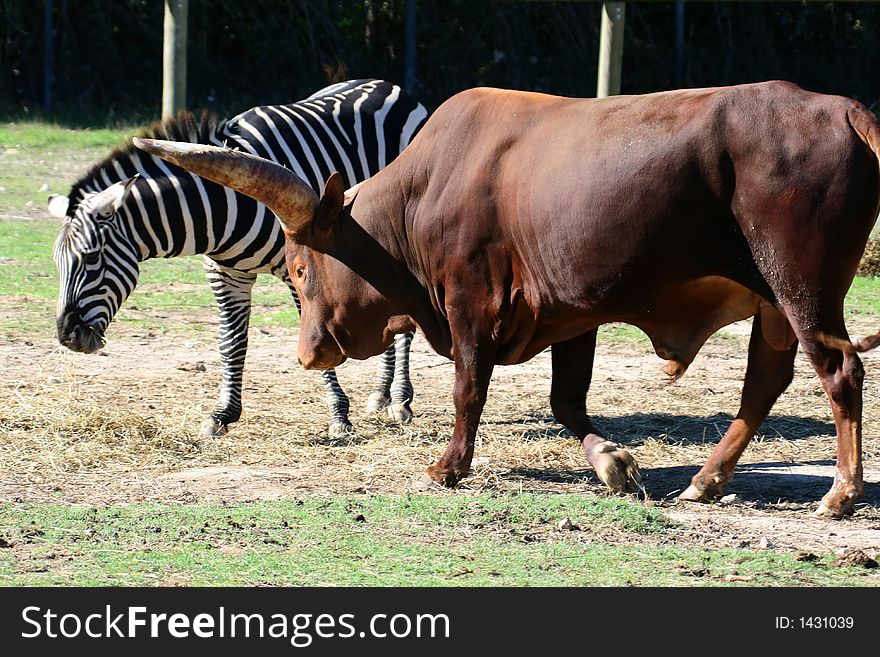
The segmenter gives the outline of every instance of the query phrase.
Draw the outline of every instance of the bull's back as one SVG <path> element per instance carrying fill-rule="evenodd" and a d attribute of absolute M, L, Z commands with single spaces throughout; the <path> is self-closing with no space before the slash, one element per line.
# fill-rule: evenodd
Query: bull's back
<path fill-rule="evenodd" d="M 663 225 L 662 219 L 675 214 L 689 196 L 700 195 L 702 203 L 710 203 L 713 195 L 702 175 L 701 159 L 710 146 L 697 143 L 712 119 L 714 89 L 606 99 L 571 99 L 531 93 L 478 89 L 462 93 L 437 110 L 405 156 L 424 164 L 423 188 L 418 190 L 420 235 L 432 242 L 432 251 L 438 254 L 485 252 L 487 242 L 509 256 L 535 303 L 586 307 L 613 287 L 628 263 L 693 236 L 693 227 L 680 224 Z"/>
<path fill-rule="evenodd" d="M 790 83 L 772 82 L 734 87 L 688 90 L 602 99 L 572 99 L 525 92 L 479 89 L 463 92 L 440 107 L 411 146 L 413 159 L 419 161 L 422 189 L 417 190 L 423 231 L 444 236 L 441 253 L 499 243 L 529 276 L 537 298 L 588 306 L 600 297 L 612 305 L 616 295 L 627 300 L 645 284 L 626 285 L 626 273 L 661 267 L 683 279 L 711 273 L 758 286 L 761 273 L 755 270 L 749 238 L 755 218 L 742 211 L 737 197 L 748 195 L 758 207 L 797 202 L 793 196 L 825 195 L 824 184 L 836 183 L 843 196 L 861 184 L 867 198 L 877 193 L 855 169 L 864 169 L 864 156 L 872 156 L 846 121 L 850 99 L 809 93 Z M 809 211 L 787 217 L 794 230 L 809 217 Z M 813 188 L 805 192 L 796 188 L 807 181 Z"/>

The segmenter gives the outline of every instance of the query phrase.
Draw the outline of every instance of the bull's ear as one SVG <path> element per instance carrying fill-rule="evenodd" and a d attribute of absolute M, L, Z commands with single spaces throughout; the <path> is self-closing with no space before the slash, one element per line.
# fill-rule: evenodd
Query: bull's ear
<path fill-rule="evenodd" d="M 327 180 L 315 214 L 314 227 L 316 234 L 328 234 L 337 223 L 344 204 L 345 183 L 341 175 L 337 172 L 333 172 Z"/>

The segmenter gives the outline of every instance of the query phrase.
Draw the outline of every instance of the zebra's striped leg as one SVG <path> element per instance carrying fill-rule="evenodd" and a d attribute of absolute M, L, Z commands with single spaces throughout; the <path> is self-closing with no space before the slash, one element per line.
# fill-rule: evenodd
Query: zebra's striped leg
<path fill-rule="evenodd" d="M 335 370 L 326 370 L 321 372 L 325 387 L 327 402 L 331 417 L 327 433 L 332 437 L 342 436 L 354 430 L 348 418 L 350 404 L 347 396 L 338 381 Z"/>
<path fill-rule="evenodd" d="M 410 406 L 413 396 L 413 390 L 409 376 L 409 351 L 413 336 L 412 332 L 396 335 L 393 344 L 382 354 L 374 390 L 368 397 L 367 410 L 374 412 L 380 412 L 384 410 L 389 418 L 394 421 L 405 424 L 411 421 L 413 415 Z"/>
<path fill-rule="evenodd" d="M 410 380 L 409 367 L 409 357 L 411 344 L 414 336 L 413 331 L 396 335 L 393 346 L 395 354 L 393 381 L 391 387 L 391 399 L 387 411 L 392 419 L 403 424 L 409 423 L 413 416 L 410 405 L 413 398 L 413 388 Z"/>
<path fill-rule="evenodd" d="M 251 293 L 257 275 L 223 268 L 207 257 L 204 260 L 205 271 L 218 305 L 219 319 L 219 348 L 223 370 L 223 376 L 219 400 L 208 418 L 202 423 L 201 433 L 206 436 L 218 436 L 227 433 L 228 425 L 240 419 L 241 409 L 242 378 L 248 342 L 248 331 L 251 308 Z"/>
<path fill-rule="evenodd" d="M 379 412 L 385 410 L 391 402 L 391 386 L 394 378 L 395 360 L 395 344 L 391 344 L 388 348 L 381 356 L 374 387 L 367 400 L 367 410 L 370 412 Z"/>

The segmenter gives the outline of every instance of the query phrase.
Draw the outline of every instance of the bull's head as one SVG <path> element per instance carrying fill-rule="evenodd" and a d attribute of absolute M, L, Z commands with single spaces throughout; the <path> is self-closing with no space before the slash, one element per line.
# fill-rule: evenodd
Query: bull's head
<path fill-rule="evenodd" d="M 307 184 L 288 169 L 270 161 L 235 150 L 188 143 L 136 138 L 132 141 L 138 147 L 208 179 L 246 194 L 264 203 L 277 215 L 286 237 L 285 247 L 287 268 L 301 301 L 301 327 L 299 343 L 299 361 L 305 368 L 328 369 L 337 366 L 348 357 L 362 359 L 382 353 L 392 342 L 394 334 L 412 328 L 411 320 L 396 313 L 385 289 L 357 264 L 370 260 L 364 252 L 372 249 L 379 259 L 388 255 L 350 218 L 346 202 L 352 202 L 354 194 L 346 195 L 342 178 L 337 172 L 331 175 L 320 198 Z M 373 267 L 382 266 L 373 258 Z"/>

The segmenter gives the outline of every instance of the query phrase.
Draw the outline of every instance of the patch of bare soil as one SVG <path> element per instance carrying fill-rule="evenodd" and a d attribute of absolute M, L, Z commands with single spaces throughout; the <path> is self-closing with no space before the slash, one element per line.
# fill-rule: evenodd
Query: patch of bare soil
<path fill-rule="evenodd" d="M 356 433 L 340 440 L 326 435 L 327 414 L 320 377 L 296 366 L 296 332 L 252 330 L 245 384 L 244 416 L 225 437 L 201 438 L 197 428 L 215 402 L 220 376 L 219 357 L 210 340 L 128 333 L 114 324 L 105 350 L 92 356 L 69 353 L 47 340 L 0 339 L 0 501 L 104 505 L 151 501 L 186 503 L 209 500 L 235 501 L 340 494 L 409 494 L 423 469 L 442 453 L 452 427 L 452 364 L 432 352 L 422 338 L 415 339 L 412 361 L 416 419 L 408 426 L 391 425 L 363 410 L 378 362 L 348 362 L 337 373 L 351 398 Z M 866 354 L 865 417 L 865 495 L 852 518 L 837 522 L 817 519 L 811 514 L 832 483 L 836 448 L 830 406 L 809 364 L 799 355 L 795 379 L 747 450 L 727 491 L 737 497 L 731 503 L 704 505 L 675 503 L 675 498 L 698 470 L 736 412 L 746 361 L 748 326 L 736 325 L 712 338 L 682 381 L 671 385 L 660 371 L 662 363 L 647 346 L 600 341 L 588 404 L 600 429 L 633 452 L 643 471 L 650 500 L 678 524 L 664 540 L 680 544 L 821 552 L 845 548 L 880 549 L 880 420 L 878 355 Z M 524 365 L 496 368 L 479 436 L 473 473 L 455 491 L 431 490 L 419 494 L 466 495 L 495 491 L 528 491 L 606 494 L 584 460 L 579 444 L 554 420 L 549 411 L 550 359 L 547 351 Z"/>

